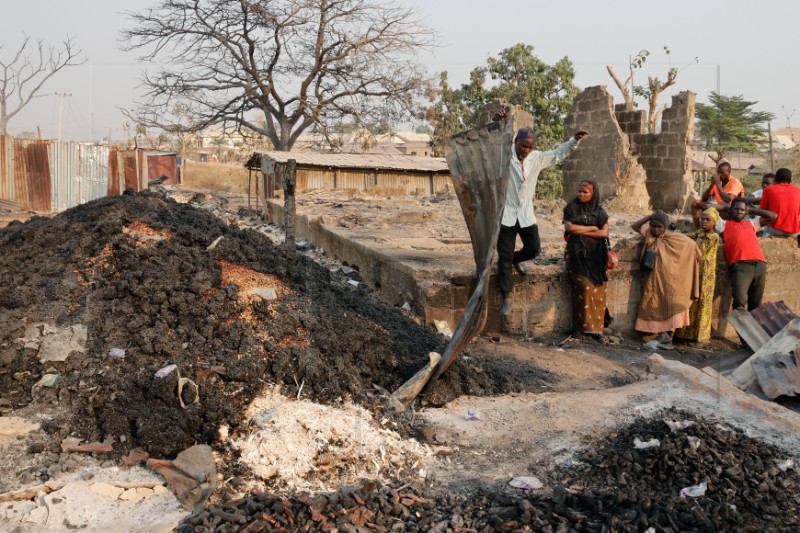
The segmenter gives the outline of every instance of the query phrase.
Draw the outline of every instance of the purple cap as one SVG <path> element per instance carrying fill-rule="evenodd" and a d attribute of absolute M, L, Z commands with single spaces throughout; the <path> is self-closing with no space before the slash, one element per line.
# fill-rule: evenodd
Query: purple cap
<path fill-rule="evenodd" d="M 530 140 L 535 141 L 537 137 L 536 132 L 532 128 L 524 127 L 519 129 L 515 137 L 515 141 L 520 140 Z"/>

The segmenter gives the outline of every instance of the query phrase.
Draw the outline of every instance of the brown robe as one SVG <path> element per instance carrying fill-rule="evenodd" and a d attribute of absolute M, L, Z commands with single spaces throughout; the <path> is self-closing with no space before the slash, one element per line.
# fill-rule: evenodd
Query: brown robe
<path fill-rule="evenodd" d="M 694 240 L 681 233 L 668 232 L 657 238 L 647 233 L 642 251 L 642 257 L 645 251 L 656 248 L 657 256 L 653 270 L 648 273 L 644 273 L 642 298 L 639 304 L 637 318 L 648 321 L 664 321 L 690 308 L 693 300 L 698 299 L 700 290 L 699 275 L 700 250 Z"/>

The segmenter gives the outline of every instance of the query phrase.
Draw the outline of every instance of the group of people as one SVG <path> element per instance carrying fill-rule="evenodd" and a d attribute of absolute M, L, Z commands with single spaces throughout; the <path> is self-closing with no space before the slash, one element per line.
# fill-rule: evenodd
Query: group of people
<path fill-rule="evenodd" d="M 635 329 L 643 333 L 645 342 L 656 341 L 661 348 L 671 349 L 674 336 L 703 345 L 710 341 L 712 309 L 715 290 L 718 246 L 722 244 L 731 279 L 733 307 L 751 310 L 761 305 L 766 281 L 766 262 L 758 236 L 800 239 L 800 189 L 792 184 L 792 172 L 785 168 L 764 176 L 761 189 L 746 197 L 741 181 L 731 175 L 730 163 L 719 163 L 708 187 L 692 206 L 696 230 L 688 234 L 670 230 L 670 220 L 664 212 L 657 211 L 633 223 L 631 228 L 644 238 L 639 260 L 642 273 L 642 297 L 638 307 Z M 609 216 L 602 206 L 598 183 L 590 180 L 581 182 L 577 195 L 564 209 L 565 260 L 572 287 L 574 332 L 605 344 L 604 329 L 611 319 L 606 305 L 609 253 Z M 524 274 L 525 270 L 519 263 L 534 258 L 541 250 L 533 203 L 536 184 L 540 171 L 561 161 L 573 152 L 588 132 L 580 131 L 553 151 L 534 151 L 536 135 L 531 128 L 521 128 L 517 133 L 513 147 L 508 189 L 498 244 L 498 286 L 502 297 L 501 314 L 511 313 L 512 268 Z M 523 248 L 514 252 L 517 234 L 521 237 Z"/>

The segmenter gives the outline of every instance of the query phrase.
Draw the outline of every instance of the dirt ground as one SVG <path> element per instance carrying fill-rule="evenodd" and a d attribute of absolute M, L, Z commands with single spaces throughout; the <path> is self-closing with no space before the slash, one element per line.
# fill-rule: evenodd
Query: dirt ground
<path fill-rule="evenodd" d="M 709 421 L 724 420 L 779 449 L 765 447 L 762 462 L 797 456 L 799 444 L 753 414 L 743 413 L 710 394 L 698 394 L 674 378 L 657 377 L 647 370 L 649 354 L 635 338 L 607 347 L 562 336 L 532 339 L 485 335 L 473 342 L 422 402 L 396 413 L 387 396 L 422 366 L 429 351 L 442 351 L 447 339 L 406 311 L 382 303 L 354 271 L 307 245 L 291 249 L 280 245 L 281 230 L 240 210 L 242 197 L 197 195 L 188 203 L 177 203 L 169 189 L 97 200 L 53 217 L 38 217 L 0 229 L 0 409 L 39 427 L 0 442 L 0 493 L 77 475 L 83 479 L 118 466 L 120 457 L 138 447 L 156 458 L 170 459 L 196 443 L 212 447 L 221 485 L 209 501 L 218 526 L 231 525 L 225 505 L 254 491 L 293 495 L 299 490 L 322 494 L 375 480 L 378 487 L 412 487 L 418 494 L 435 499 L 454 494 L 468 507 L 533 493 L 541 510 L 565 503 L 552 491 L 565 483 L 575 498 L 572 512 L 588 513 L 587 503 L 576 496 L 581 472 L 562 470 L 590 460 L 583 454 L 607 444 L 620 448 L 624 426 L 643 438 L 663 431 L 642 421 L 663 418 L 666 409 L 679 406 Z M 304 209 L 327 204 L 331 224 L 366 226 L 409 235 L 403 220 L 416 220 L 413 231 L 459 242 L 466 230 L 452 195 L 387 200 L 321 193 L 302 198 Z M 709 351 L 683 347 L 669 356 L 697 367 L 732 368 L 747 354 L 720 340 Z M 541 261 L 558 261 L 561 251 L 558 202 L 539 209 L 545 253 Z M 68 452 L 62 445 L 69 438 L 112 445 L 112 451 L 89 454 Z M 533 475 L 543 482 L 543 489 L 526 494 L 507 486 L 510 478 Z M 43 514 L 21 502 L 0 509 L 0 525 L 14 523 L 9 513 Z M 48 341 L 70 334 L 63 360 L 49 355 Z M 624 225 L 637 214 L 613 216 L 612 237 L 624 238 Z M 617 523 L 595 509 L 597 525 Z M 786 505 L 791 508 L 797 496 L 787 489 Z M 669 526 L 669 512 L 652 523 Z M 197 530 L 216 530 L 206 520 Z M 85 340 L 80 342 L 78 326 L 85 326 Z M 409 531 L 430 529 L 414 522 Z M 452 523 L 439 530 L 458 530 Z"/>

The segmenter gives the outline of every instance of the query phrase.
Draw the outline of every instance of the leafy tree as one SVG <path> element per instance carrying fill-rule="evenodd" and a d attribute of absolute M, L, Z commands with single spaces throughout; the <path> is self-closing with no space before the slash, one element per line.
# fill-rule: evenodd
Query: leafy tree
<path fill-rule="evenodd" d="M 709 98 L 710 105 L 700 103 L 696 104 L 696 135 L 706 143 L 706 149 L 716 151 L 715 162 L 719 162 L 730 151 L 738 151 L 753 152 L 761 150 L 765 144 L 766 130 L 762 124 L 775 118 L 772 113 L 756 111 L 751 108 L 759 102 L 745 100 L 742 95 L 728 97 L 711 91 Z"/>
<path fill-rule="evenodd" d="M 471 71 L 469 82 L 458 88 L 450 87 L 447 71 L 441 74 L 434 104 L 428 111 L 428 119 L 434 126 L 433 142 L 435 154 L 441 155 L 445 141 L 449 136 L 477 125 L 478 118 L 483 108 L 493 99 L 502 99 L 511 104 L 520 106 L 534 116 L 535 128 L 538 134 L 537 146 L 549 148 L 563 141 L 565 137 L 563 121 L 579 89 L 574 84 L 574 71 L 572 63 L 565 57 L 553 65 L 548 65 L 533 54 L 533 46 L 520 43 L 501 51 L 498 57 L 489 57 L 485 67 L 477 67 Z M 556 169 L 547 169 L 540 177 L 540 184 L 536 191 L 539 197 L 560 197 L 561 173 Z"/>
<path fill-rule="evenodd" d="M 34 44 L 27 35 L 8 61 L 0 58 L 0 135 L 6 135 L 8 122 L 35 98 L 45 83 L 57 73 L 67 67 L 82 65 L 86 60 L 81 49 L 77 47 L 68 36 L 59 48 L 47 46 L 40 40 Z"/>
<path fill-rule="evenodd" d="M 132 25 L 121 33 L 126 50 L 141 52 L 140 59 L 160 64 L 159 71 L 145 75 L 144 86 L 148 89 L 146 103 L 128 115 L 137 123 L 163 128 L 178 123 L 170 113 L 177 102 L 187 102 L 195 112 L 191 131 L 200 131 L 212 125 L 260 133 L 269 138 L 277 150 L 289 150 L 304 130 L 316 125 L 323 133 L 331 122 L 351 121 L 360 125 L 377 123 L 388 117 L 393 120 L 417 115 L 419 99 L 430 81 L 416 61 L 415 54 L 434 45 L 434 34 L 419 21 L 415 10 L 397 6 L 396 0 L 160 0 L 152 9 L 126 12 Z"/>

